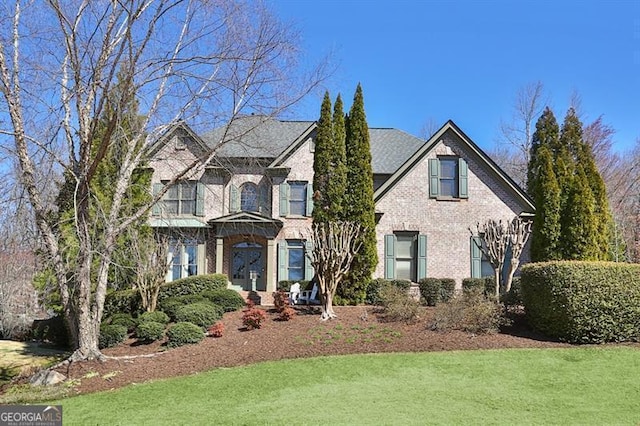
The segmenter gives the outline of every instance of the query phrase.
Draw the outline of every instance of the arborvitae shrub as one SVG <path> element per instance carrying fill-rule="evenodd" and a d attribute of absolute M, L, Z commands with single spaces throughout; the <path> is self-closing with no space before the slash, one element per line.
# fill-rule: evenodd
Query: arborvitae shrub
<path fill-rule="evenodd" d="M 204 291 L 199 294 L 210 302 L 223 308 L 225 312 L 237 311 L 245 305 L 244 299 L 235 290 L 229 289 L 217 289 L 219 290 Z"/>
<path fill-rule="evenodd" d="M 127 328 L 122 325 L 113 325 L 109 324 L 107 325 L 101 326 L 100 330 L 99 339 L 99 348 L 101 349 L 115 346 L 121 343 L 126 339 L 127 333 Z"/>
<path fill-rule="evenodd" d="M 182 346 L 188 344 L 193 344 L 198 343 L 204 339 L 204 333 L 201 327 L 195 324 L 188 322 L 178 322 L 168 329 L 167 334 L 168 341 L 167 342 L 168 347 L 172 348 Z"/>
<path fill-rule="evenodd" d="M 189 322 L 197 325 L 205 329 L 212 325 L 217 321 L 222 318 L 224 312 L 222 308 L 209 302 L 200 302 L 178 307 L 175 311 L 175 317 L 178 322 Z"/>
<path fill-rule="evenodd" d="M 145 342 L 151 342 L 162 339 L 164 336 L 166 325 L 165 323 L 156 322 L 156 321 L 147 320 L 142 322 L 137 326 L 136 331 L 136 336 L 138 340 Z"/>
<path fill-rule="evenodd" d="M 208 332 L 209 336 L 213 337 L 218 338 L 223 336 L 225 330 L 225 326 L 222 322 L 218 322 L 208 328 Z"/>
<path fill-rule="evenodd" d="M 153 312 L 146 312 L 139 316 L 139 322 L 155 322 L 163 324 L 168 324 L 170 320 L 169 316 L 165 312 L 159 311 L 155 311 Z"/>

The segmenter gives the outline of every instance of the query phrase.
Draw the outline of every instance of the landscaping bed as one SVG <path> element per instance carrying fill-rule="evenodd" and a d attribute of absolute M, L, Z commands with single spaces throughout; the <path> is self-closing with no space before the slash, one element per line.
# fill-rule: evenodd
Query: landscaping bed
<path fill-rule="evenodd" d="M 121 345 L 103 350 L 104 354 L 110 358 L 103 362 L 82 362 L 60 367 L 59 371 L 75 382 L 75 392 L 86 393 L 111 389 L 157 379 L 196 373 L 214 368 L 237 366 L 272 360 L 356 353 L 445 351 L 507 348 L 566 347 L 571 345 L 547 339 L 530 332 L 522 320 L 517 318 L 513 325 L 504 328 L 498 334 L 478 335 L 457 331 L 443 333 L 430 330 L 435 308 L 428 307 L 420 308 L 419 319 L 410 325 L 400 322 L 385 322 L 383 317 L 373 307 L 358 306 L 354 307 L 336 307 L 337 319 L 321 322 L 318 307 L 297 307 L 298 314 L 289 321 L 278 320 L 278 314 L 270 311 L 262 328 L 248 331 L 242 324 L 242 311 L 226 313 L 223 318 L 224 334 L 218 338 L 209 337 L 197 344 L 168 349 L 165 340 L 144 345 L 131 338 Z"/>

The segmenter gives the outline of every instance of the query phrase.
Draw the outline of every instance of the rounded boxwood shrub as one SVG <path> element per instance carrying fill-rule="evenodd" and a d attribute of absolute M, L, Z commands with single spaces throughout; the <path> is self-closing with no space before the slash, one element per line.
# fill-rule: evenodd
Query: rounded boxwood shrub
<path fill-rule="evenodd" d="M 116 346 L 124 341 L 127 335 L 127 328 L 122 325 L 117 325 L 109 324 L 103 326 L 100 328 L 99 343 L 99 348 L 101 349 Z"/>
<path fill-rule="evenodd" d="M 132 332 L 135 328 L 138 322 L 128 313 L 117 313 L 110 316 L 105 323 L 105 325 L 121 325 L 126 327 L 128 332 Z"/>
<path fill-rule="evenodd" d="M 149 320 L 141 322 L 137 327 L 136 330 L 136 336 L 140 341 L 151 342 L 162 339 L 164 336 L 166 325 L 167 324 L 154 321 Z"/>
<path fill-rule="evenodd" d="M 165 312 L 159 311 L 152 312 L 146 312 L 139 316 L 139 322 L 155 322 L 163 324 L 168 324 L 170 320 L 169 316 Z"/>
<path fill-rule="evenodd" d="M 176 319 L 175 313 L 177 308 L 190 304 L 204 302 L 208 302 L 208 300 L 198 293 L 193 295 L 186 295 L 175 297 L 169 298 L 162 301 L 159 306 L 161 310 L 167 314 L 171 320 L 175 321 Z"/>
<path fill-rule="evenodd" d="M 370 281 L 367 287 L 366 292 L 365 303 L 369 305 L 380 305 L 381 301 L 379 295 L 381 288 L 386 285 L 390 285 L 390 281 L 382 278 L 378 278 Z"/>
<path fill-rule="evenodd" d="M 167 332 L 168 341 L 167 344 L 170 348 L 181 346 L 188 344 L 198 343 L 204 339 L 205 335 L 201 327 L 195 324 L 188 322 L 178 322 L 170 328 Z"/>
<path fill-rule="evenodd" d="M 178 307 L 175 311 L 176 322 L 190 322 L 199 326 L 205 329 L 213 324 L 217 321 L 222 318 L 223 310 L 221 307 L 208 302 L 200 302 Z"/>
<path fill-rule="evenodd" d="M 450 278 L 440 278 L 440 302 L 447 302 L 451 300 L 454 296 L 456 283 L 454 279 Z"/>
<path fill-rule="evenodd" d="M 200 294 L 202 296 L 212 303 L 223 308 L 225 312 L 229 312 L 239 310 L 245 306 L 245 301 L 239 293 L 231 289 L 218 289 L 220 290 L 205 291 Z"/>

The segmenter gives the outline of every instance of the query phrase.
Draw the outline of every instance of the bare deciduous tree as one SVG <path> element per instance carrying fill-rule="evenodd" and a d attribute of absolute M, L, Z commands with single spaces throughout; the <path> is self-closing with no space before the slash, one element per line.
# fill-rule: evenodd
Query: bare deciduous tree
<path fill-rule="evenodd" d="M 322 309 L 321 320 L 337 318 L 333 308 L 333 298 L 337 288 L 344 276 L 349 270 L 355 254 L 360 248 L 359 236 L 363 228 L 358 224 L 351 222 L 329 222 L 313 224 L 309 237 L 313 245 L 311 262 L 315 270 L 319 286 Z"/>
<path fill-rule="evenodd" d="M 540 115 L 548 100 L 546 96 L 542 82 L 536 81 L 527 84 L 518 90 L 512 108 L 512 117 L 507 121 L 500 121 L 498 144 L 491 157 L 522 187 L 526 186 L 526 167 L 529 161 L 532 137 L 535 130 L 535 122 Z"/>
<path fill-rule="evenodd" d="M 483 253 L 494 269 L 495 285 L 495 296 L 499 297 L 501 287 L 506 292 L 510 292 L 513 277 L 520 263 L 520 257 L 531 233 L 531 222 L 525 221 L 517 216 L 511 221 L 506 223 L 501 220 L 497 221 L 491 219 L 481 224 L 476 223 L 476 232 L 469 228 L 472 236 L 480 236 L 483 242 L 480 248 Z M 505 265 L 507 252 L 511 248 L 511 258 L 507 267 L 506 279 L 503 281 L 503 269 Z"/>
<path fill-rule="evenodd" d="M 49 266 L 54 272 L 75 351 L 71 360 L 102 358 L 97 343 L 107 286 L 107 279 L 116 239 L 133 223 L 146 215 L 151 208 L 177 180 L 193 178 L 212 160 L 218 148 L 231 141 L 225 132 L 213 147 L 190 164 L 185 164 L 148 205 L 124 218 L 120 214 L 133 171 L 142 164 L 145 155 L 160 136 L 180 122 L 187 121 L 195 129 L 229 126 L 239 116 L 251 114 L 273 116 L 290 106 L 317 85 L 324 73 L 321 67 L 306 74 L 297 74 L 297 38 L 290 28 L 279 23 L 262 2 L 177 0 L 69 1 L 48 0 L 41 2 L 19 2 L 0 6 L 0 132 L 7 136 L 5 150 L 14 156 L 19 167 L 20 180 L 27 194 Z M 38 159 L 49 158 L 59 172 L 67 172 L 75 179 L 73 228 L 78 245 L 74 262 L 65 262 L 58 226 L 53 220 L 56 216 L 40 185 L 44 172 Z M 91 183 L 109 148 L 122 140 L 122 162 L 113 182 L 113 196 L 104 201 L 92 194 Z M 139 131 L 125 131 L 126 103 L 133 93 L 138 98 L 143 119 Z M 90 211 L 103 211 L 103 232 L 93 235 Z M 114 99 L 114 88 L 118 82 L 119 95 Z M 99 259 L 97 267 L 92 263 L 97 255 Z"/>
<path fill-rule="evenodd" d="M 161 287 L 165 280 L 171 259 L 169 259 L 169 242 L 167 237 L 162 235 L 155 236 L 150 236 L 133 235 L 130 239 L 131 243 L 131 247 L 130 254 L 134 257 L 135 281 L 136 290 L 140 293 L 142 307 L 148 312 L 152 312 L 156 310 L 158 295 Z"/>

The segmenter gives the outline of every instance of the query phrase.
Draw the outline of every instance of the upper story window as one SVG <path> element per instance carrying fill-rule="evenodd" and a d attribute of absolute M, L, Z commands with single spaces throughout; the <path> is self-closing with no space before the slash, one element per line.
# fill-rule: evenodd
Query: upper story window
<path fill-rule="evenodd" d="M 185 181 L 176 183 L 169 188 L 158 203 L 153 208 L 153 215 L 178 216 L 191 215 L 200 216 L 204 216 L 204 186 L 200 182 L 192 181 Z M 161 191 L 167 182 L 153 184 L 153 190 L 154 195 Z"/>
<path fill-rule="evenodd" d="M 269 216 L 271 211 L 270 202 L 270 187 L 267 183 L 256 184 L 252 182 L 246 182 L 239 186 L 231 184 L 229 188 L 229 212 L 233 213 L 241 211 L 258 213 L 262 215 Z"/>
<path fill-rule="evenodd" d="M 249 182 L 242 185 L 241 190 L 241 210 L 244 211 L 256 212 L 259 210 L 258 189 L 257 185 Z"/>
<path fill-rule="evenodd" d="M 429 159 L 429 193 L 431 198 L 448 199 L 457 199 L 468 198 L 468 169 L 466 161 L 458 157 L 444 156 L 433 159 Z"/>
<path fill-rule="evenodd" d="M 313 209 L 312 189 L 310 184 L 305 181 L 288 181 L 280 185 L 280 201 L 279 206 L 280 212 L 280 216 L 310 216 Z"/>

